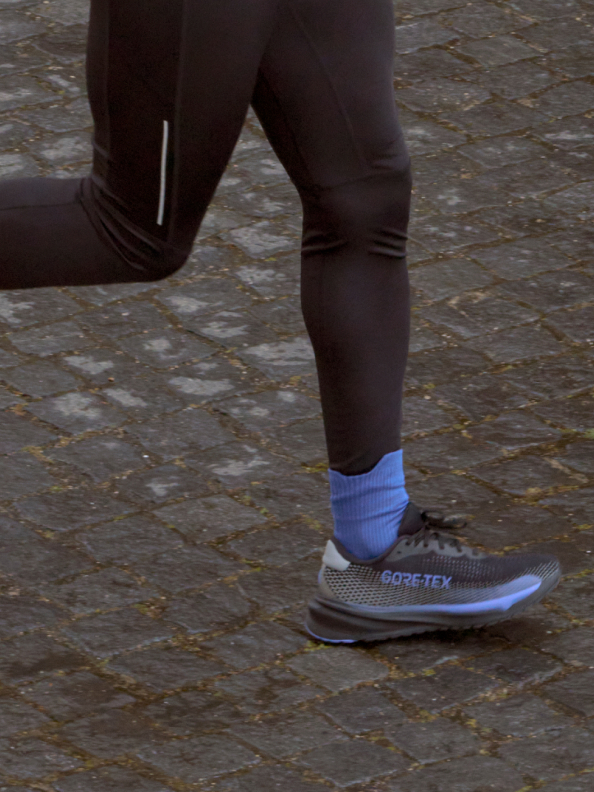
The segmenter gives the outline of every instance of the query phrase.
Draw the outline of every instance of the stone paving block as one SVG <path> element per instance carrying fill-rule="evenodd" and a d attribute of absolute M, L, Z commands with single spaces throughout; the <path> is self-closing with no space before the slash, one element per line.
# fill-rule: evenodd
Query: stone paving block
<path fill-rule="evenodd" d="M 362 653 L 343 648 L 326 648 L 317 651 L 302 655 L 290 661 L 288 665 L 296 672 L 310 679 L 314 682 L 334 692 L 338 692 L 353 687 L 363 681 L 377 681 L 386 678 L 389 671 L 387 667 Z"/>
<path fill-rule="evenodd" d="M 435 436 L 431 436 L 408 442 L 404 445 L 406 457 L 408 462 L 432 473 L 442 473 L 454 470 L 462 470 L 475 467 L 482 463 L 494 460 L 501 455 L 501 449 L 485 444 L 475 443 L 467 434 L 463 435 L 455 432 Z"/>
<path fill-rule="evenodd" d="M 585 432 L 592 428 L 592 409 L 594 405 L 594 398 L 590 395 L 584 394 L 569 398 L 552 400 L 536 406 L 533 411 L 540 417 L 562 428 Z"/>
<path fill-rule="evenodd" d="M 193 588 L 217 578 L 224 578 L 238 573 L 246 569 L 245 565 L 230 559 L 207 547 L 182 547 L 148 558 L 138 559 L 134 565 L 134 570 L 155 585 L 174 593 Z"/>
<path fill-rule="evenodd" d="M 105 388 L 100 391 L 101 396 L 132 418 L 139 420 L 149 419 L 178 410 L 184 406 L 184 402 L 176 397 L 167 389 L 149 379 L 132 377 L 127 379 L 120 379 L 118 384 Z"/>
<path fill-rule="evenodd" d="M 181 503 L 159 509 L 153 513 L 170 527 L 195 541 L 205 542 L 254 527 L 266 523 L 265 518 L 259 511 L 241 504 L 225 495 L 214 495 L 194 500 L 187 500 Z"/>
<path fill-rule="evenodd" d="M 550 509 L 555 513 L 563 516 L 576 525 L 581 526 L 587 524 L 592 525 L 592 506 L 594 503 L 594 488 L 583 488 L 585 489 L 576 490 L 569 492 L 562 492 L 556 495 L 544 498 L 540 504 Z"/>
<path fill-rule="evenodd" d="M 444 112 L 443 118 L 461 131 L 474 135 L 486 136 L 518 132 L 528 129 L 538 124 L 544 123 L 546 116 L 533 109 L 501 99 L 484 106 L 476 106 L 467 110 L 451 111 Z"/>
<path fill-rule="evenodd" d="M 492 230 L 473 221 L 471 225 L 468 220 L 453 218 L 444 218 L 438 215 L 421 218 L 414 222 L 411 230 L 412 240 L 422 240 L 424 245 L 432 251 L 450 254 L 463 253 L 463 249 L 471 245 L 486 244 L 499 241 L 499 235 Z"/>
<path fill-rule="evenodd" d="M 278 224 L 273 224 L 265 220 L 241 228 L 233 229 L 220 235 L 222 239 L 236 246 L 248 256 L 254 259 L 266 259 L 280 253 L 291 251 L 299 248 L 298 235 L 287 228 L 283 234 Z"/>
<path fill-rule="evenodd" d="M 79 653 L 60 644 L 48 637 L 40 634 L 33 634 L 11 639 L 3 643 L 0 659 L 0 678 L 7 684 L 13 684 L 35 680 L 38 676 L 51 674 L 57 672 L 65 672 L 77 669 L 86 664 L 84 657 Z"/>
<path fill-rule="evenodd" d="M 110 349 L 95 348 L 87 350 L 85 354 L 67 355 L 61 361 L 86 380 L 98 385 L 126 379 L 133 373 L 146 373 L 146 368 L 135 362 L 133 358 L 119 351 L 115 352 Z"/>
<path fill-rule="evenodd" d="M 288 709 L 292 709 L 296 706 L 323 693 L 322 689 L 310 685 L 306 685 L 287 669 L 273 667 L 262 671 L 251 671 L 233 675 L 216 683 L 215 689 L 224 695 L 230 698 L 241 713 L 254 715 Z"/>
<path fill-rule="evenodd" d="M 431 351 L 411 356 L 408 361 L 406 376 L 406 384 L 410 387 L 433 386 L 439 382 L 451 382 L 479 374 L 487 367 L 486 358 L 479 353 L 467 348 L 455 347 L 447 350 Z"/>
<path fill-rule="evenodd" d="M 169 388 L 181 399 L 192 405 L 204 404 L 227 397 L 232 393 L 236 394 L 253 389 L 253 377 L 242 367 L 233 365 L 221 358 L 213 357 L 198 363 L 180 367 L 166 376 L 164 380 Z"/>
<path fill-rule="evenodd" d="M 299 515 L 305 515 L 323 519 L 328 517 L 329 506 L 328 499 L 329 488 L 325 481 L 312 474 L 307 474 L 281 478 L 270 484 L 266 482 L 252 486 L 249 493 L 258 508 L 264 508 L 275 517 L 282 521 L 291 519 Z"/>
<path fill-rule="evenodd" d="M 148 719 L 141 715 L 117 709 L 113 709 L 87 718 L 80 719 L 73 723 L 62 728 L 59 733 L 62 737 L 91 754 L 103 758 L 110 759 L 128 754 L 135 753 L 141 749 L 164 742 L 164 736 L 153 727 Z"/>
<path fill-rule="evenodd" d="M 473 756 L 422 769 L 402 778 L 397 778 L 388 782 L 387 786 L 388 792 L 431 792 L 456 788 L 456 792 L 508 792 L 520 790 L 524 784 L 522 775 L 497 758 L 486 756 Z"/>
<path fill-rule="evenodd" d="M 152 329 L 173 330 L 166 316 L 148 301 L 142 300 L 127 301 L 99 309 L 86 312 L 79 320 L 80 324 L 95 335 L 104 336 L 107 340 L 114 339 L 143 332 L 148 326 Z"/>
<path fill-rule="evenodd" d="M 172 330 L 155 331 L 127 337 L 119 341 L 119 347 L 136 359 L 144 364 L 158 368 L 169 368 L 178 364 L 208 357 L 213 353 L 213 349 L 188 335 L 182 334 Z"/>
<path fill-rule="evenodd" d="M 244 576 L 238 581 L 239 590 L 248 598 L 259 606 L 266 613 L 273 613 L 289 609 L 305 603 L 315 592 L 315 585 L 320 565 L 319 554 L 315 558 L 302 559 L 290 565 L 262 571 L 256 571 L 252 574 Z"/>
<path fill-rule="evenodd" d="M 10 500 L 35 493 L 55 485 L 56 481 L 47 471 L 45 466 L 28 453 L 23 452 L 7 457 L 0 458 L 0 500 Z"/>
<path fill-rule="evenodd" d="M 129 792 L 171 792 L 171 788 L 153 780 L 138 775 L 133 771 L 123 767 L 109 766 L 63 777 L 52 783 L 57 792 L 120 792 L 125 789 Z"/>
<path fill-rule="evenodd" d="M 510 412 L 505 415 L 472 428 L 468 430 L 471 437 L 480 442 L 499 447 L 511 451 L 555 442 L 561 438 L 562 434 L 557 430 L 540 422 L 528 413 L 520 412 Z"/>
<path fill-rule="evenodd" d="M 472 379 L 440 385 L 432 393 L 433 398 L 438 399 L 439 403 L 445 402 L 454 407 L 474 421 L 481 421 L 489 416 L 493 416 L 504 410 L 509 410 L 527 405 L 529 397 L 520 393 L 507 381 L 507 371 L 505 376 L 500 375 L 494 376 L 487 374 L 483 374 Z"/>
<path fill-rule="evenodd" d="M 280 766 L 261 766 L 248 772 L 220 782 L 216 787 L 217 792 L 274 792 L 280 789 L 289 789 L 293 792 L 323 792 L 327 787 L 319 783 L 305 780 L 295 772 Z"/>
<path fill-rule="evenodd" d="M 39 588 L 45 596 L 63 605 L 74 613 L 79 614 L 88 614 L 98 610 L 105 610 L 116 607 L 121 607 L 150 599 L 157 595 L 156 589 L 150 586 L 137 583 L 134 578 L 118 569 L 105 569 L 100 571 L 81 575 L 71 582 L 46 584 Z"/>
<path fill-rule="evenodd" d="M 593 306 L 570 311 L 561 311 L 555 314 L 548 319 L 549 324 L 555 329 L 561 332 L 573 342 L 586 343 L 594 341 L 594 332 L 592 328 L 592 324 L 594 319 L 594 308 Z"/>
<path fill-rule="evenodd" d="M 39 728 L 50 722 L 49 718 L 26 703 L 3 696 L 0 700 L 0 737 L 4 738 L 17 733 Z"/>
<path fill-rule="evenodd" d="M 111 406 L 103 399 L 94 394 L 82 392 L 71 392 L 60 396 L 44 399 L 38 402 L 30 403 L 26 409 L 40 419 L 60 429 L 75 435 L 86 432 L 118 427 L 126 420 L 125 414 Z"/>
<path fill-rule="evenodd" d="M 493 680 L 465 669 L 454 667 L 447 667 L 438 670 L 432 675 L 404 679 L 389 683 L 389 687 L 400 697 L 431 713 L 437 713 L 457 704 L 461 704 L 498 687 L 498 683 Z"/>
<path fill-rule="evenodd" d="M 551 600 L 558 605 L 559 605 L 575 619 L 590 620 L 593 612 L 591 596 L 594 591 L 594 578 L 590 575 L 585 577 L 581 577 L 566 581 L 561 589 L 555 592 L 551 596 Z"/>
<path fill-rule="evenodd" d="M 594 667 L 594 633 L 592 628 L 583 627 L 561 633 L 544 641 L 542 645 L 543 651 L 548 652 L 559 658 L 565 662 L 574 665 L 584 664 L 590 667 Z"/>
<path fill-rule="evenodd" d="M 592 686 L 594 678 L 594 670 L 591 669 L 570 675 L 559 681 L 551 683 L 543 688 L 543 693 L 546 698 L 570 708 L 579 714 L 589 718 L 594 715 L 594 692 Z"/>
<path fill-rule="evenodd" d="M 241 422 L 250 431 L 261 432 L 272 426 L 285 424 L 300 419 L 310 418 L 320 414 L 321 409 L 318 401 L 293 390 L 283 389 L 272 391 L 267 391 L 251 396 L 246 396 L 218 403 L 217 409 Z"/>
<path fill-rule="evenodd" d="M 300 291 L 299 278 L 294 265 L 294 254 L 270 257 L 260 264 L 243 265 L 236 270 L 235 275 L 240 281 L 262 297 L 285 297 L 289 295 L 298 295 Z"/>
<path fill-rule="evenodd" d="M 81 716 L 93 711 L 101 711 L 122 707 L 135 701 L 133 697 L 117 689 L 109 682 L 86 671 L 82 671 L 64 676 L 50 677 L 20 689 L 22 694 L 29 700 L 44 708 L 51 716 L 59 720 L 67 720 Z"/>
<path fill-rule="evenodd" d="M 168 697 L 147 707 L 145 711 L 146 715 L 173 734 L 180 736 L 188 736 L 211 730 L 224 728 L 230 725 L 238 719 L 238 712 L 230 702 L 211 692 L 201 691 L 190 691 Z"/>
<path fill-rule="evenodd" d="M 45 357 L 60 352 L 73 351 L 86 348 L 92 345 L 91 339 L 75 321 L 68 321 L 60 322 L 28 330 L 17 331 L 10 336 L 11 341 L 21 352 Z"/>
<path fill-rule="evenodd" d="M 594 248 L 594 243 L 591 236 L 583 226 L 582 224 L 572 226 L 568 226 L 566 230 L 561 233 L 551 234 L 548 240 L 554 247 L 565 255 L 579 262 L 590 262 Z"/>
<path fill-rule="evenodd" d="M 534 135 L 540 139 L 563 149 L 574 149 L 578 147 L 591 144 L 594 137 L 594 132 L 589 119 L 578 116 L 577 117 L 560 119 L 552 123 L 550 122 L 536 127 L 533 131 Z"/>
<path fill-rule="evenodd" d="M 232 489 L 243 487 L 248 487 L 252 484 L 275 479 L 286 479 L 295 471 L 295 466 L 290 464 L 284 459 L 261 448 L 247 443 L 235 441 L 213 449 L 186 457 L 184 462 L 206 477 L 218 480 L 226 487 Z M 257 507 L 264 507 L 270 495 L 264 495 L 257 502 Z"/>
<path fill-rule="evenodd" d="M 206 648 L 214 653 L 232 668 L 241 669 L 257 666 L 263 663 L 271 663 L 301 649 L 305 643 L 304 638 L 280 624 L 273 622 L 260 622 L 246 627 L 236 632 L 212 639 L 206 644 Z"/>
<path fill-rule="evenodd" d="M 450 331 L 465 339 L 490 334 L 519 325 L 536 322 L 539 318 L 537 313 L 526 308 L 521 308 L 507 301 L 496 298 L 491 298 L 479 293 L 478 295 L 472 294 L 467 297 L 462 296 L 434 306 L 431 313 L 431 320 L 432 324 L 445 327 Z"/>
<path fill-rule="evenodd" d="M 147 450 L 168 459 L 180 456 L 189 450 L 196 448 L 201 450 L 212 448 L 229 442 L 233 439 L 233 435 L 221 426 L 218 421 L 203 410 L 197 409 L 186 409 L 170 415 L 161 416 L 148 422 L 127 426 L 127 432 L 138 439 Z"/>
<path fill-rule="evenodd" d="M 525 694 L 520 694 L 501 700 L 481 703 L 464 707 L 464 713 L 483 728 L 495 731 L 504 736 L 519 737 L 525 737 L 548 731 L 557 731 L 561 728 L 574 725 L 570 718 L 557 712 L 547 705 L 538 697 Z"/>
<path fill-rule="evenodd" d="M 222 583 L 210 587 L 204 591 L 171 601 L 166 611 L 166 618 L 170 621 L 180 625 L 191 634 L 209 632 L 218 628 L 231 627 L 247 618 L 252 610 L 252 606 L 236 588 Z"/>
<path fill-rule="evenodd" d="M 211 735 L 182 741 L 175 741 L 158 748 L 141 750 L 138 755 L 144 762 L 157 768 L 170 777 L 180 779 L 189 784 L 196 784 L 236 770 L 243 769 L 260 762 L 259 756 L 225 735 Z"/>
<path fill-rule="evenodd" d="M 57 435 L 47 430 L 30 422 L 25 418 L 12 414 L 8 413 L 3 415 L 2 422 L 0 426 L 0 447 L 3 454 L 9 454 L 22 449 L 28 446 L 44 446 L 57 439 Z"/>
<path fill-rule="evenodd" d="M 440 77 L 417 84 L 413 87 L 399 90 L 397 94 L 398 102 L 414 111 L 429 113 L 439 113 L 445 110 L 457 109 L 461 107 L 466 109 L 490 99 L 490 92 L 471 83 Z"/>
<path fill-rule="evenodd" d="M 456 33 L 441 26 L 438 21 L 431 19 L 428 19 L 404 25 L 397 26 L 396 33 L 396 52 L 404 54 L 414 52 L 420 49 L 434 45 L 444 44 L 456 38 Z"/>
<path fill-rule="evenodd" d="M 490 484 L 500 490 L 515 495 L 537 494 L 555 487 L 569 486 L 577 484 L 578 480 L 552 465 L 548 459 L 534 456 L 527 456 L 522 458 L 497 464 L 483 466 L 473 471 L 473 475 L 479 479 Z"/>
<path fill-rule="evenodd" d="M 470 79 L 474 79 L 484 88 L 507 99 L 518 99 L 537 92 L 549 87 L 555 83 L 555 78 L 548 72 L 544 70 L 534 63 L 521 61 L 474 75 L 470 75 Z M 545 152 L 532 142 L 532 146 L 540 155 L 544 156 Z M 538 98 L 533 104 L 542 110 Z M 531 142 L 527 141 L 529 147 Z"/>
<path fill-rule="evenodd" d="M 175 634 L 173 630 L 161 622 L 144 615 L 134 608 L 127 608 L 120 611 L 78 620 L 62 630 L 69 640 L 97 658 L 105 658 L 125 651 L 139 648 L 171 638 Z"/>
<path fill-rule="evenodd" d="M 468 7 L 448 13 L 444 17 L 448 25 L 460 32 L 477 39 L 498 34 L 519 30 L 530 25 L 530 21 L 508 10 L 505 11 L 489 3 L 480 7 Z"/>
<path fill-rule="evenodd" d="M 566 355 L 559 359 L 540 361 L 513 369 L 505 372 L 505 379 L 510 381 L 517 388 L 535 399 L 550 398 L 573 395 L 585 390 L 590 386 L 594 379 L 583 359 Z"/>
<path fill-rule="evenodd" d="M 457 296 L 460 292 L 462 282 L 465 289 L 478 289 L 490 285 L 494 279 L 485 270 L 473 263 L 464 259 L 452 259 L 420 267 L 411 271 L 410 276 L 413 288 L 420 289 L 430 300 L 439 300 L 444 298 Z"/>
<path fill-rule="evenodd" d="M 20 328 L 46 322 L 52 322 L 80 313 L 81 308 L 78 303 L 66 295 L 54 289 L 44 288 L 36 290 L 16 290 L 3 293 L 0 299 L 0 320 L 12 328 Z M 56 325 L 60 327 L 65 325 Z"/>
<path fill-rule="evenodd" d="M 104 481 L 114 475 L 119 475 L 147 466 L 147 460 L 137 449 L 117 437 L 93 437 L 53 449 L 46 456 L 72 465 L 91 477 L 97 483 Z"/>
<path fill-rule="evenodd" d="M 551 658 L 523 649 L 518 648 L 492 654 L 468 662 L 467 666 L 472 669 L 515 685 L 522 685 L 544 682 L 562 670 L 562 666 Z"/>
<path fill-rule="evenodd" d="M 8 535 L 2 539 L 0 554 L 0 572 L 18 582 L 27 585 L 33 585 L 58 579 L 79 573 L 94 566 L 94 560 L 55 541 L 41 539 L 31 532 L 27 532 L 25 536 L 20 537 L 17 544 L 16 537 Z"/>
<path fill-rule="evenodd" d="M 378 653 L 402 669 L 412 672 L 419 672 L 425 669 L 435 668 L 445 663 L 485 653 L 504 646 L 503 641 L 492 638 L 483 632 L 466 630 L 468 631 L 448 631 L 432 633 L 383 642 L 377 646 Z"/>
<path fill-rule="evenodd" d="M 404 438 L 419 432 L 428 432 L 444 428 L 451 425 L 454 421 L 453 417 L 437 406 L 430 396 L 421 397 L 405 397 L 404 402 L 404 418 L 402 432 Z"/>
<path fill-rule="evenodd" d="M 24 632 L 43 627 L 50 628 L 65 615 L 57 608 L 51 605 L 26 596 L 0 596 L 0 610 L 2 617 L 0 624 L 0 637 L 4 638 Z"/>
<path fill-rule="evenodd" d="M 184 545 L 183 539 L 174 532 L 148 517 L 138 515 L 102 525 L 88 531 L 78 537 L 89 553 L 100 562 L 128 564 L 142 558 L 164 552 L 174 550 Z"/>
<path fill-rule="evenodd" d="M 310 376 L 315 374 L 315 360 L 310 341 L 307 337 L 298 337 L 288 340 L 261 344 L 241 350 L 238 354 L 241 360 L 261 371 L 272 380 L 281 381 L 296 376 Z"/>
<path fill-rule="evenodd" d="M 274 441 L 281 452 L 289 455 L 304 465 L 312 466 L 327 463 L 327 449 L 322 418 L 317 418 L 304 421 L 271 431 L 266 431 L 267 438 Z"/>
<path fill-rule="evenodd" d="M 381 692 L 372 688 L 366 687 L 331 697 L 316 707 L 342 728 L 354 735 L 361 734 L 371 731 L 381 730 L 385 733 L 408 722 L 405 713 L 396 706 Z"/>
<path fill-rule="evenodd" d="M 397 80 L 420 80 L 438 74 L 443 77 L 447 77 L 471 71 L 471 66 L 455 57 L 447 51 L 439 49 L 426 49 L 404 55 L 397 55 L 395 59 L 394 75 Z M 406 136 L 410 135 L 410 125 L 407 124 Z"/>
<path fill-rule="evenodd" d="M 141 506 L 152 508 L 154 504 L 161 504 L 176 498 L 198 497 L 209 494 L 210 490 L 205 482 L 196 472 L 185 469 L 177 465 L 171 464 L 132 474 L 118 481 L 118 492 L 127 498 Z"/>
<path fill-rule="evenodd" d="M 77 388 L 83 382 L 45 360 L 41 362 L 19 367 L 8 371 L 4 373 L 2 379 L 21 393 L 34 397 L 50 396 Z"/>
<path fill-rule="evenodd" d="M 262 343 L 273 342 L 277 340 L 277 334 L 262 322 L 248 315 L 243 311 L 236 311 L 224 310 L 206 317 L 187 319 L 182 319 L 182 323 L 185 328 L 214 342 L 228 349 L 242 348 Z"/>
<path fill-rule="evenodd" d="M 538 47 L 541 51 L 552 49 L 558 50 L 569 46 L 584 45 L 591 43 L 592 34 L 590 26 L 574 18 L 567 18 L 548 21 L 522 30 L 521 36 L 529 43 Z"/>
<path fill-rule="evenodd" d="M 257 722 L 253 722 L 233 726 L 231 730 L 232 734 L 261 751 L 278 759 L 283 759 L 294 754 L 309 750 L 317 746 L 339 741 L 344 741 L 345 737 L 334 727 L 330 725 L 318 715 L 307 712 L 296 712 L 298 713 L 282 716 L 277 716 Z"/>
<path fill-rule="evenodd" d="M 296 523 L 282 529 L 271 529 L 254 532 L 227 543 L 225 547 L 236 553 L 240 558 L 270 566 L 276 566 L 294 562 L 313 553 L 320 553 L 325 537 L 318 531 L 303 523 Z"/>
<path fill-rule="evenodd" d="M 504 284 L 501 288 L 509 297 L 529 304 L 546 313 L 563 308 L 570 308 L 584 300 L 584 296 L 588 294 L 593 281 L 579 272 L 566 270 L 559 272 L 547 273 L 526 281 L 516 281 L 512 283 Z M 567 315 L 555 313 L 550 317 L 554 327 L 557 316 Z"/>
<path fill-rule="evenodd" d="M 58 772 L 72 770 L 82 765 L 80 760 L 66 753 L 55 746 L 34 737 L 12 742 L 5 739 L 0 740 L 0 771 L 6 776 L 28 779 L 40 778 Z"/>
<path fill-rule="evenodd" d="M 403 772 L 411 765 L 409 760 L 376 744 L 354 740 L 347 743 L 338 743 L 318 747 L 301 758 L 299 762 L 340 788 L 344 788 L 354 784 L 363 783 L 396 772 Z"/>
<path fill-rule="evenodd" d="M 427 723 L 411 723 L 399 725 L 391 725 L 383 731 L 392 744 L 422 764 L 460 757 L 480 753 L 481 743 L 476 736 L 461 726 L 445 719 L 441 718 Z"/>
<path fill-rule="evenodd" d="M 131 508 L 123 502 L 114 499 L 100 491 L 89 489 L 58 491 L 23 500 L 17 504 L 18 513 L 26 519 L 57 532 L 64 532 L 79 528 L 85 525 L 91 525 L 108 519 L 123 516 L 130 512 Z"/>
<path fill-rule="evenodd" d="M 569 779 L 551 784 L 546 787 L 547 792 L 588 792 L 588 790 L 591 785 L 591 778 L 588 772 L 585 775 L 575 776 Z"/>
<path fill-rule="evenodd" d="M 515 742 L 502 745 L 499 750 L 501 757 L 520 772 L 540 780 L 556 780 L 566 775 L 590 768 L 594 762 L 594 745 L 591 733 L 579 728 L 574 727 L 549 734 L 539 735 Z"/>
<path fill-rule="evenodd" d="M 501 331 L 495 334 L 473 339 L 470 343 L 473 348 L 482 352 L 491 358 L 494 363 L 512 363 L 525 361 L 539 357 L 557 355 L 563 351 L 563 347 L 552 334 L 540 327 L 526 326 Z"/>
<path fill-rule="evenodd" d="M 507 547 L 523 545 L 536 542 L 543 542 L 555 537 L 564 535 L 572 531 L 571 524 L 555 515 L 533 505 L 525 506 L 516 504 L 505 507 L 486 511 L 477 518 L 469 521 L 467 527 L 462 530 L 461 534 L 472 542 L 497 550 Z M 532 545 L 529 552 L 533 551 Z"/>
<path fill-rule="evenodd" d="M 55 94 L 43 88 L 35 78 L 27 75 L 10 75 L 3 78 L 3 90 L 0 99 L 0 112 L 10 111 L 24 105 L 34 105 L 50 101 L 54 98 Z M 0 35 L 0 44 L 7 43 L 12 39 L 7 38 L 4 19 L 5 13 L 3 10 L 3 31 Z M 18 38 L 15 34 L 14 40 Z"/>
<path fill-rule="evenodd" d="M 222 673 L 226 670 L 221 664 L 204 658 L 194 653 L 169 647 L 163 648 L 151 648 L 131 653 L 109 663 L 108 669 L 133 679 L 152 690 L 159 692 L 197 685 L 203 681 Z"/>

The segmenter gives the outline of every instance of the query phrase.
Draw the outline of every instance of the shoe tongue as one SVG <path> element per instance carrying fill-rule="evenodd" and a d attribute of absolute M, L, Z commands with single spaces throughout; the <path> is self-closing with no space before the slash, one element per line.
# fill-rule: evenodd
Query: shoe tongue
<path fill-rule="evenodd" d="M 418 508 L 414 503 L 410 502 L 409 503 L 404 513 L 398 532 L 398 537 L 415 534 L 424 528 L 425 523 L 422 518 L 421 513 Z"/>

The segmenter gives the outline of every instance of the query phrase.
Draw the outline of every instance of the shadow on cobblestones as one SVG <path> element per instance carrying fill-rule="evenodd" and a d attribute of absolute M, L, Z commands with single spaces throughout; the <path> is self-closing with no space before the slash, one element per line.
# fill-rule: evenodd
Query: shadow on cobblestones
<path fill-rule="evenodd" d="M 321 647 L 309 641 L 301 626 L 303 608 L 314 584 L 320 546 L 331 530 L 319 403 L 312 354 L 298 306 L 299 201 L 254 118 L 250 117 L 186 267 L 169 281 L 147 285 L 11 292 L 0 295 L 0 445 L 0 789 L 13 792 L 152 792 L 352 789 L 358 792 L 520 792 L 588 792 L 594 768 L 594 523 L 594 234 L 594 0 L 402 0 L 394 5 L 399 29 L 394 85 L 417 175 L 410 264 L 415 304 L 405 410 L 409 490 L 417 501 L 467 516 L 466 539 L 494 551 L 528 546 L 559 555 L 567 580 L 550 599 L 524 617 L 477 633 L 440 634 L 351 649 Z M 0 0 L 0 177 L 84 175 L 89 168 L 91 123 L 83 84 L 86 0 Z"/>

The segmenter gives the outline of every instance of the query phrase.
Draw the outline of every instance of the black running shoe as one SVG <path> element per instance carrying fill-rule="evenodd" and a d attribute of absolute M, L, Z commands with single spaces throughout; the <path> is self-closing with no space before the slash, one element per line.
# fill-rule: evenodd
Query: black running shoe
<path fill-rule="evenodd" d="M 441 629 L 463 629 L 491 624 L 514 616 L 545 597 L 560 581 L 560 564 L 554 556 L 538 554 L 490 555 L 464 545 L 449 533 L 438 529 L 430 514 L 421 512 L 411 502 L 406 509 L 396 542 L 383 554 L 372 560 L 361 560 L 351 554 L 335 539 L 328 541 L 320 573 L 318 593 L 309 605 L 306 626 L 311 635 L 326 642 L 339 643 L 381 640 Z"/>

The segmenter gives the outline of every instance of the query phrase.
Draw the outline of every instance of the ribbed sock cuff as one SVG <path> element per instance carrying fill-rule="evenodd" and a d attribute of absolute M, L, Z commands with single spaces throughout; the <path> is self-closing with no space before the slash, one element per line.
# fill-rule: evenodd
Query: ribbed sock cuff
<path fill-rule="evenodd" d="M 335 527 L 334 535 L 352 553 L 363 560 L 373 558 L 381 553 L 395 541 L 404 511 L 409 501 L 405 486 L 405 478 L 403 468 L 403 451 L 399 450 L 385 455 L 375 467 L 367 473 L 355 476 L 346 476 L 333 470 L 329 471 L 331 491 L 331 504 Z"/>

